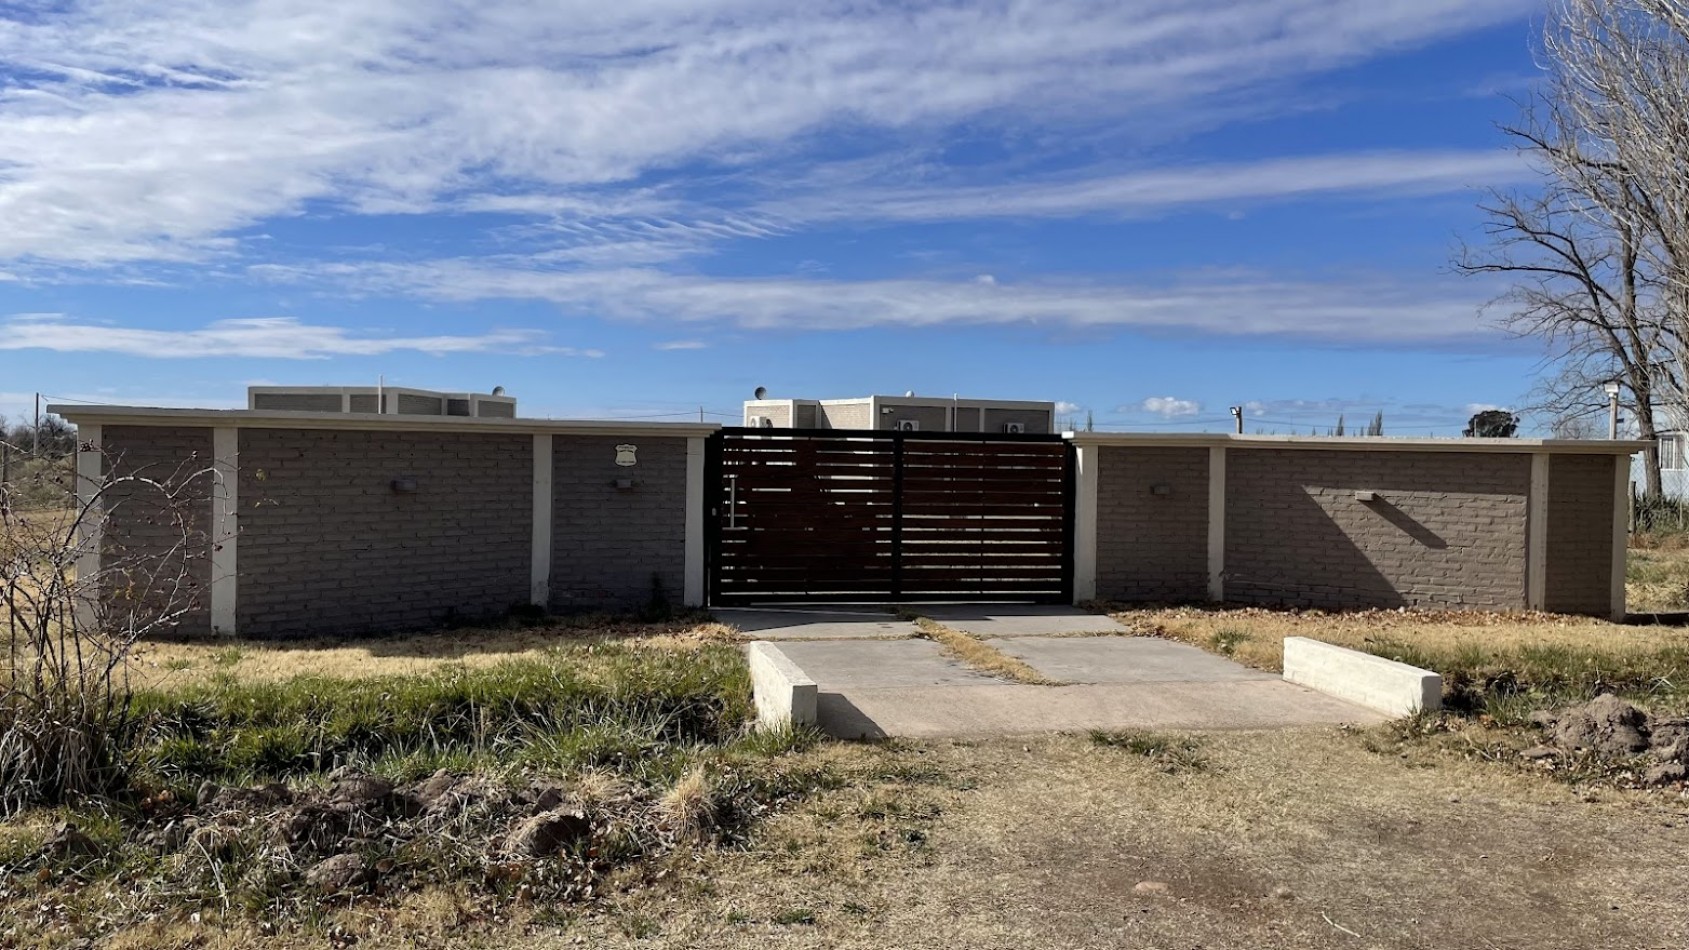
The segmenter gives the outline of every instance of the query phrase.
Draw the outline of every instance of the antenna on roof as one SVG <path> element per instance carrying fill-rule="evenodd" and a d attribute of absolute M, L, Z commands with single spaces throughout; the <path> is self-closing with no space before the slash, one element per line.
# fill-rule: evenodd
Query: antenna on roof
<path fill-rule="evenodd" d="M 754 399 L 759 401 L 765 399 L 767 392 L 766 387 L 758 386 L 754 392 Z"/>
<path fill-rule="evenodd" d="M 912 390 L 907 390 L 904 397 L 914 397 L 916 393 Z"/>
<path fill-rule="evenodd" d="M 496 396 L 501 396 L 505 394 L 505 388 L 501 385 L 493 387 L 490 394 Z"/>

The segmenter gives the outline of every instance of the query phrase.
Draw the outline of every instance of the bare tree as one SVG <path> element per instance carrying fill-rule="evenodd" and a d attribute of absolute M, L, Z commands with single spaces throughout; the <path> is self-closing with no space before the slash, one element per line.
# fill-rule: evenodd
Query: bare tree
<path fill-rule="evenodd" d="M 1667 358 L 1674 344 L 1653 290 L 1655 284 L 1642 261 L 1633 222 L 1624 214 L 1608 214 L 1584 192 L 1553 180 L 1536 196 L 1495 193 L 1482 206 L 1489 245 L 1481 250 L 1462 248 L 1455 265 L 1462 273 L 1505 275 L 1512 285 L 1494 304 L 1505 311 L 1498 321 L 1511 332 L 1541 340 L 1552 373 L 1539 382 L 1533 408 L 1560 420 L 1590 416 L 1607 410 L 1606 385 L 1617 383 L 1637 425 L 1639 437 L 1652 443 L 1645 453 L 1646 497 L 1658 497 L 1661 490 L 1656 427 L 1660 414 L 1657 386 L 1673 375 Z M 1528 111 L 1525 123 L 1505 131 L 1535 156 L 1557 153 L 1556 138 Z"/>
<path fill-rule="evenodd" d="M 1462 250 L 1456 265 L 1466 273 L 1507 275 L 1514 283 L 1498 302 L 1510 307 L 1501 322 L 1515 332 L 1542 339 L 1551 373 L 1540 386 L 1535 407 L 1560 420 L 1591 416 L 1606 410 L 1605 386 L 1617 382 L 1641 437 L 1654 444 L 1661 423 L 1680 427 L 1689 414 L 1689 199 L 1689 28 L 1689 14 L 1682 0 L 1556 0 L 1545 27 L 1541 50 L 1546 82 L 1523 110 L 1523 119 L 1505 131 L 1544 173 L 1545 187 L 1535 195 L 1494 194 L 1484 206 L 1491 246 L 1481 252 Z M 1661 490 L 1657 446 L 1645 451 L 1645 494 L 1657 498 Z"/>
<path fill-rule="evenodd" d="M 0 485 L 0 629 L 5 635 L 5 665 L 0 670 L 0 814 L 33 804 L 49 804 L 112 790 L 126 777 L 127 740 L 131 732 L 129 666 L 132 649 L 144 638 L 172 628 L 203 603 L 196 565 L 209 557 L 204 511 L 218 474 L 191 461 L 160 472 L 121 470 L 95 484 L 76 485 L 69 476 L 60 487 L 62 504 L 50 509 L 25 510 L 13 504 L 12 489 Z"/>

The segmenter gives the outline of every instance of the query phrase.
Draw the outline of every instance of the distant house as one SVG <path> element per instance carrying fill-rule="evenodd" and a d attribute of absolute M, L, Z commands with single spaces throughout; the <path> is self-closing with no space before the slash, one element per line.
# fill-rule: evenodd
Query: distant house
<path fill-rule="evenodd" d="M 838 429 L 949 432 L 1045 434 L 1058 432 L 1054 402 L 974 399 L 956 397 L 874 396 L 828 400 L 792 399 L 755 399 L 744 402 L 743 426 L 758 428 Z"/>
<path fill-rule="evenodd" d="M 1689 500 L 1689 432 L 1678 430 L 1667 430 L 1658 434 L 1658 442 L 1662 495 L 1667 498 Z M 1640 452 L 1631 459 L 1631 480 L 1633 492 L 1640 494 L 1647 483 L 1644 456 Z"/>
<path fill-rule="evenodd" d="M 516 414 L 516 399 L 503 393 L 502 386 L 490 394 L 476 393 L 454 393 L 402 387 L 254 386 L 248 388 L 248 410 L 395 415 L 453 416 L 485 418 L 514 418 Z"/>

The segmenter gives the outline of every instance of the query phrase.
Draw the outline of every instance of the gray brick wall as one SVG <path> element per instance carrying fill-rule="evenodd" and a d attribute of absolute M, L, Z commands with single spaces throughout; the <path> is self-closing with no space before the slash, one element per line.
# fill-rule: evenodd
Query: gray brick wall
<path fill-rule="evenodd" d="M 876 427 L 883 430 L 891 430 L 896 428 L 898 422 L 909 420 L 915 421 L 922 432 L 943 432 L 948 430 L 949 414 L 949 407 L 919 406 L 890 406 L 891 412 L 881 414 Z"/>
<path fill-rule="evenodd" d="M 558 436 L 554 438 L 554 515 L 551 591 L 553 609 L 588 607 L 633 607 L 649 602 L 655 573 L 672 604 L 681 603 L 684 580 L 687 439 L 670 437 L 610 437 Z M 637 445 L 637 465 L 623 468 L 614 463 L 618 444 Z M 618 488 L 616 481 L 631 478 L 632 488 Z"/>
<path fill-rule="evenodd" d="M 1614 456 L 1551 456 L 1549 472 L 1545 610 L 1568 613 L 1607 614 L 1611 608 Z"/>
<path fill-rule="evenodd" d="M 397 414 L 414 415 L 444 415 L 441 397 L 427 396 L 405 393 L 399 393 L 397 400 Z"/>
<path fill-rule="evenodd" d="M 245 429 L 240 432 L 240 521 L 238 623 L 241 634 L 260 637 L 373 633 L 435 626 L 451 617 L 493 614 L 528 600 L 532 525 L 532 436 L 497 434 Z M 415 478 L 416 492 L 395 493 L 390 482 L 399 477 Z"/>
<path fill-rule="evenodd" d="M 159 489 L 136 482 L 112 485 L 105 498 L 107 517 L 100 548 L 107 606 L 117 611 L 134 611 L 138 617 L 157 616 L 160 611 L 188 608 L 176 628 L 183 634 L 209 634 L 211 565 L 208 557 L 214 448 L 211 428 L 107 426 L 101 431 L 106 473 L 112 477 L 135 476 L 160 483 Z M 175 580 L 185 572 L 185 583 L 177 590 Z"/>
<path fill-rule="evenodd" d="M 983 409 L 984 421 L 982 432 L 1001 432 L 1005 423 L 1021 423 L 1026 434 L 1048 434 L 1051 430 L 1051 420 L 1048 411 L 1015 409 Z M 972 420 L 965 420 L 963 424 L 971 423 Z M 973 427 L 959 431 L 967 431 Z"/>
<path fill-rule="evenodd" d="M 1097 593 L 1100 599 L 1173 602 L 1207 599 L 1208 449 L 1101 447 L 1098 451 Z M 1157 485 L 1168 485 L 1171 493 L 1159 496 L 1152 490 Z"/>
<path fill-rule="evenodd" d="M 253 395 L 253 408 L 259 410 L 273 410 L 327 412 L 341 412 L 343 407 L 341 394 L 307 393 L 258 393 Z"/>
<path fill-rule="evenodd" d="M 743 424 L 749 426 L 751 417 L 761 417 L 769 419 L 771 427 L 778 428 L 787 428 L 792 426 L 792 417 L 791 406 L 783 403 L 760 406 L 745 406 L 744 411 L 744 420 Z"/>
<path fill-rule="evenodd" d="M 864 400 L 819 406 L 820 418 L 825 428 L 840 429 L 871 429 L 875 428 L 870 401 Z"/>
<path fill-rule="evenodd" d="M 1520 608 L 1524 603 L 1530 456 L 1523 454 L 1432 453 L 1251 449 L 1229 448 L 1225 570 L 1228 601 L 1335 608 L 1419 605 L 1476 608 Z M 1355 499 L 1356 490 L 1377 490 L 1380 500 L 1369 504 Z"/>

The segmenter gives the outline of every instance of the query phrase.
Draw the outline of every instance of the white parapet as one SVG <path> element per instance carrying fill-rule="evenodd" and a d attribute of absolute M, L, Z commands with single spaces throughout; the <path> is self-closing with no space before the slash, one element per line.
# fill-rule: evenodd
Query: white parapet
<path fill-rule="evenodd" d="M 1283 675 L 1286 680 L 1392 716 L 1408 716 L 1423 711 L 1434 711 L 1441 708 L 1442 682 L 1440 675 L 1402 663 L 1307 638 L 1291 637 L 1283 641 Z"/>
<path fill-rule="evenodd" d="M 816 720 L 818 688 L 816 684 L 773 643 L 759 640 L 747 646 L 747 655 L 760 728 L 771 728 L 814 724 Z"/>

